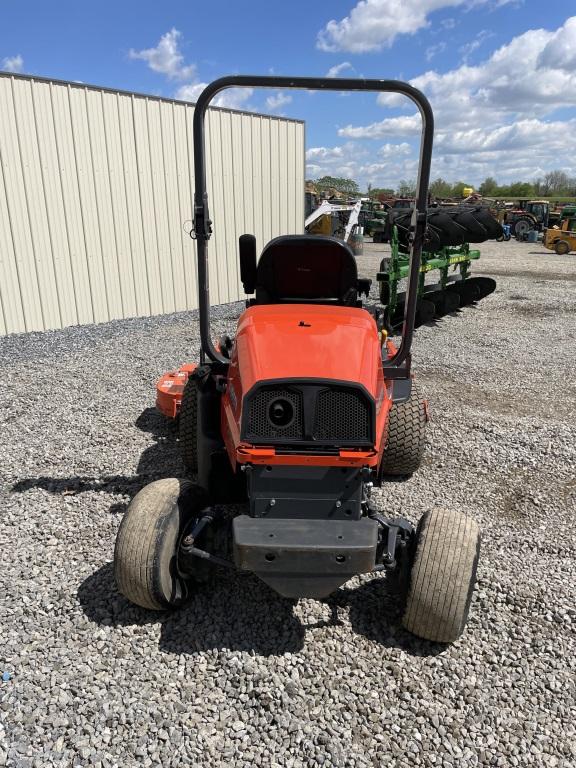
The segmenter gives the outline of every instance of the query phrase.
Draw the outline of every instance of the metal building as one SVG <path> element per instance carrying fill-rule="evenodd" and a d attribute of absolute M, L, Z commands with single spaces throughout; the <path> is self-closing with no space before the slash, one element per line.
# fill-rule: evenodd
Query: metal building
<path fill-rule="evenodd" d="M 197 306 L 195 247 L 183 227 L 192 217 L 193 182 L 192 131 L 193 104 L 55 80 L 0 73 L 0 334 L 40 330 L 192 309 Z M 208 151 L 209 189 L 214 235 L 210 243 L 210 283 L 213 303 L 228 303 L 243 296 L 239 278 L 237 240 L 243 232 L 255 233 L 260 248 L 275 235 L 303 232 L 304 209 L 304 124 L 300 121 L 215 108 L 208 115 Z"/>

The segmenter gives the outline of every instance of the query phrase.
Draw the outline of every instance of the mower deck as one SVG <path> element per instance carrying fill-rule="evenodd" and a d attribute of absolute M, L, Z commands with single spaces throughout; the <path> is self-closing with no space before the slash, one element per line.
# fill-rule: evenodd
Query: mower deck
<path fill-rule="evenodd" d="M 196 368 L 197 364 L 184 364 L 178 370 L 166 372 L 158 381 L 156 385 L 156 408 L 167 418 L 174 419 L 178 416 L 182 400 L 182 396 L 190 375 Z"/>

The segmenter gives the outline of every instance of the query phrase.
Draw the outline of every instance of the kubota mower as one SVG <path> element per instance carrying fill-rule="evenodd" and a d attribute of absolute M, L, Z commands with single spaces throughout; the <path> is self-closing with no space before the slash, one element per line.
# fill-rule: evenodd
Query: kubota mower
<path fill-rule="evenodd" d="M 212 83 L 199 95 L 194 114 L 195 201 L 193 234 L 197 242 L 201 360 L 162 377 L 158 384 L 157 407 L 168 417 L 179 417 L 184 463 L 197 480 L 165 479 L 151 483 L 134 497 L 120 525 L 115 550 L 115 574 L 119 590 L 136 604 L 155 610 L 179 606 L 220 567 L 251 572 L 285 598 L 325 598 L 356 574 L 387 571 L 400 577 L 389 581 L 401 587 L 404 627 L 421 637 L 440 642 L 453 642 L 463 631 L 472 594 L 479 550 L 479 530 L 473 519 L 455 510 L 434 509 L 423 514 L 416 530 L 405 517 L 390 517 L 376 506 L 370 492 L 391 475 L 409 475 L 417 469 L 423 453 L 427 408 L 411 374 L 411 355 L 421 253 L 426 230 L 426 202 L 433 138 L 433 115 L 427 99 L 416 89 L 400 81 L 231 76 Z M 206 187 L 205 116 L 209 101 L 223 88 L 240 86 L 341 91 L 382 91 L 403 94 L 416 103 L 422 118 L 421 158 L 415 205 L 410 224 L 410 263 L 401 342 L 398 347 L 388 340 L 375 315 L 362 306 L 361 296 L 368 293 L 370 281 L 358 278 L 355 258 L 348 245 L 332 237 L 300 235 L 278 237 L 264 246 L 258 261 L 255 238 L 249 234 L 240 237 L 239 250 L 242 283 L 249 298 L 233 338 L 225 337 L 215 346 L 211 338 L 207 258 L 211 228 Z M 223 506 L 226 501 L 246 502 L 243 514 Z"/>

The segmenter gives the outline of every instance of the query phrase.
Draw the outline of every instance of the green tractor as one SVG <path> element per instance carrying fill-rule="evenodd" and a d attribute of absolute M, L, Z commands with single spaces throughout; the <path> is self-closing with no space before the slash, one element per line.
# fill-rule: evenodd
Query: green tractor
<path fill-rule="evenodd" d="M 397 198 L 387 202 L 382 202 L 378 203 L 373 201 L 363 204 L 364 221 L 363 224 L 365 234 L 372 237 L 374 243 L 381 243 L 388 242 L 390 235 L 388 225 L 388 212 L 391 211 L 393 215 L 397 214 L 398 210 L 402 209 L 402 213 L 414 206 L 414 200 L 407 198 Z"/>
<path fill-rule="evenodd" d="M 363 200 L 362 205 L 359 222 L 363 228 L 364 234 L 373 238 L 373 242 L 384 242 L 379 239 L 379 233 L 384 232 L 386 226 L 388 205 L 374 200 Z"/>

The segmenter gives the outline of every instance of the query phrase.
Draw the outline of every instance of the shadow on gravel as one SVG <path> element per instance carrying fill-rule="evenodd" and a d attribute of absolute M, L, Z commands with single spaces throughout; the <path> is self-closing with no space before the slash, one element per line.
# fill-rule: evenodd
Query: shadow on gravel
<path fill-rule="evenodd" d="M 299 651 L 303 648 L 305 632 L 301 622 L 293 615 L 293 602 L 281 598 L 248 574 L 218 574 L 212 583 L 201 586 L 190 602 L 185 607 L 173 612 L 157 612 L 138 608 L 117 592 L 114 580 L 112 563 L 108 563 L 86 579 L 79 587 L 78 599 L 87 618 L 102 626 L 144 626 L 150 624 L 161 624 L 159 647 L 164 652 L 180 654 L 193 654 L 208 650 L 229 649 L 251 651 L 263 656 L 275 656 Z"/>
<path fill-rule="evenodd" d="M 446 649 L 446 645 L 431 643 L 414 637 L 400 627 L 399 605 L 395 596 L 388 590 L 385 579 L 375 579 L 357 588 L 342 588 L 323 602 L 331 608 L 331 619 L 305 625 L 293 614 L 294 601 L 282 598 L 251 574 L 220 572 L 211 583 L 201 586 L 187 606 L 173 612 L 157 612 L 138 608 L 117 592 L 114 580 L 112 563 L 108 563 L 86 579 L 79 587 L 78 599 L 87 618 L 99 625 L 116 627 L 160 624 L 159 650 L 179 654 L 194 654 L 209 650 L 232 650 L 251 651 L 263 656 L 276 656 L 301 651 L 308 633 L 320 628 L 343 625 L 339 615 L 340 609 L 348 609 L 352 630 L 383 647 L 398 648 L 413 656 L 425 657 L 438 655 Z"/>
<path fill-rule="evenodd" d="M 402 608 L 398 596 L 385 579 L 375 578 L 354 589 L 343 588 L 327 601 L 335 600 L 349 609 L 349 621 L 354 632 L 387 648 L 399 648 L 411 656 L 426 657 L 439 655 L 447 649 L 447 645 L 418 638 L 402 628 L 401 623 Z"/>
<path fill-rule="evenodd" d="M 133 497 L 142 487 L 155 480 L 184 474 L 177 441 L 178 435 L 177 424 L 161 415 L 154 407 L 144 409 L 134 424 L 139 430 L 151 434 L 154 440 L 153 444 L 146 448 L 140 457 L 135 475 L 104 475 L 96 477 L 82 476 L 56 477 L 45 476 L 21 479 L 12 486 L 12 492 L 25 492 L 35 488 L 40 488 L 54 494 L 71 495 L 92 491 L 103 492 L 111 494 L 123 494 Z M 111 506 L 110 511 L 115 514 L 125 511 L 127 504 L 122 501 Z"/>

